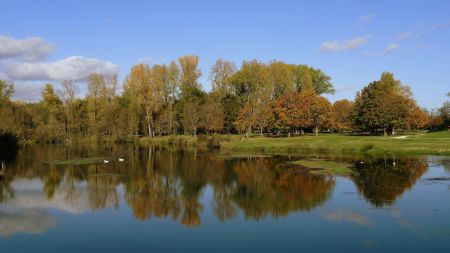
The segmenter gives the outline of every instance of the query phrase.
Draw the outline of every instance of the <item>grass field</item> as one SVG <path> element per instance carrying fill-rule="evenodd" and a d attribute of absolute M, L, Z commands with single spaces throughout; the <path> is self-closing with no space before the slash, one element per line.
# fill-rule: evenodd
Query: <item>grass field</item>
<path fill-rule="evenodd" d="M 353 154 L 360 153 L 366 153 L 376 155 L 381 155 L 387 153 L 392 153 L 402 155 L 450 155 L 450 132 L 447 131 L 429 133 L 421 132 L 416 133 L 400 134 L 396 136 L 356 136 L 333 134 L 322 134 L 318 136 L 306 136 L 286 138 L 272 138 L 264 137 L 244 138 L 223 143 L 222 147 L 236 151 L 262 151 L 272 153 L 294 152 L 335 153 Z"/>

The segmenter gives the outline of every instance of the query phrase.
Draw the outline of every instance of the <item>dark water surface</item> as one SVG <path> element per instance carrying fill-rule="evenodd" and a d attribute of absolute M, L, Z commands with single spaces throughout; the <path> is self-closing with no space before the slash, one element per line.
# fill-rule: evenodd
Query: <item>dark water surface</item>
<path fill-rule="evenodd" d="M 450 157 L 397 158 L 389 156 L 378 158 L 333 158 L 353 164 L 353 176 L 337 177 L 308 174 L 301 169 L 285 165 L 295 157 L 234 157 L 204 152 L 126 146 L 69 148 L 54 146 L 28 146 L 21 149 L 16 161 L 6 164 L 0 183 L 0 252 L 242 252 L 450 252 Z M 113 157 L 115 161 L 90 165 L 57 165 L 44 162 L 48 161 L 99 156 Z M 124 158 L 123 162 L 118 161 L 119 157 Z"/>

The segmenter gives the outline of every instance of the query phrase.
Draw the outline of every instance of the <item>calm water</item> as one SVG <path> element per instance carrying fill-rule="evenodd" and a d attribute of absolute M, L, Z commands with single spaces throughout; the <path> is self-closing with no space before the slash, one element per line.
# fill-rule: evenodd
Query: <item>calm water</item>
<path fill-rule="evenodd" d="M 120 146 L 96 148 L 92 147 L 69 148 L 53 146 L 33 146 L 22 149 L 16 161 L 6 165 L 5 173 L 0 182 L 0 252 L 165 252 L 170 251 L 191 252 L 300 252 L 450 252 L 450 158 L 438 157 L 395 158 L 387 156 L 380 159 L 369 158 L 338 158 L 354 165 L 355 175 L 347 177 L 314 176 L 286 164 L 292 157 L 256 157 L 240 158 L 202 152 Z M 122 157 L 126 161 L 104 164 L 75 166 L 53 165 L 44 161 L 96 156 Z"/>

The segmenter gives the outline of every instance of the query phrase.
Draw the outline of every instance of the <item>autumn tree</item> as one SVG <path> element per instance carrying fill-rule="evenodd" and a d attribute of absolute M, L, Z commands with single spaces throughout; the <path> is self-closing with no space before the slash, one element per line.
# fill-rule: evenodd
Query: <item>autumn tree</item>
<path fill-rule="evenodd" d="M 256 125 L 256 121 L 255 117 L 254 108 L 252 104 L 250 103 L 246 103 L 239 111 L 238 115 L 234 124 L 237 130 L 241 132 L 245 132 L 247 137 L 248 137 L 251 132 L 252 128 Z"/>
<path fill-rule="evenodd" d="M 142 111 L 144 100 L 142 92 L 142 87 L 149 85 L 150 75 L 150 71 L 147 65 L 143 64 L 133 65 L 130 72 L 127 76 L 124 82 L 124 92 L 123 96 L 125 100 L 124 103 L 127 104 L 129 110 L 128 115 L 129 128 L 132 134 L 136 136 L 140 134 L 140 128 L 143 114 Z"/>
<path fill-rule="evenodd" d="M 73 132 L 74 128 L 74 104 L 76 97 L 76 96 L 78 89 L 76 85 L 74 84 L 72 80 L 68 79 L 66 79 L 61 82 L 61 83 L 63 87 L 63 97 L 65 106 L 66 120 L 66 132 L 69 137 Z"/>
<path fill-rule="evenodd" d="M 206 94 L 202 91 L 195 87 L 185 87 L 183 91 L 183 95 L 181 100 L 178 106 L 181 118 L 181 122 L 183 126 L 185 133 L 191 133 L 196 137 L 198 129 L 201 127 L 202 120 L 202 116 L 203 117 L 201 108 L 204 102 L 205 96 Z"/>
<path fill-rule="evenodd" d="M 310 104 L 310 108 L 314 131 L 316 136 L 318 135 L 320 129 L 330 124 L 330 115 L 331 107 L 332 107 L 329 101 L 325 98 L 321 96 L 313 96 L 313 100 L 311 106 Z"/>
<path fill-rule="evenodd" d="M 267 67 L 263 63 L 253 60 L 254 61 L 243 62 L 240 70 L 236 72 L 233 76 L 230 81 L 233 87 L 234 92 L 240 99 L 242 105 L 248 102 L 253 95 L 259 90 L 264 89 L 266 92 L 260 94 L 268 95 L 266 94 L 272 94 L 272 90 L 270 78 L 270 73 Z"/>
<path fill-rule="evenodd" d="M 232 77 L 231 82 L 235 91 L 235 93 L 239 98 L 241 106 L 242 104 L 241 111 L 237 117 L 236 124 L 237 128 L 243 130 L 244 127 L 247 128 L 247 133 L 249 133 L 253 127 L 259 127 L 261 136 L 263 129 L 267 126 L 271 116 L 270 111 L 270 105 L 273 93 L 273 87 L 270 78 L 270 73 L 268 67 L 255 60 L 248 62 L 244 62 L 240 70 Z M 248 122 L 243 122 L 244 118 L 242 117 L 248 117 Z"/>
<path fill-rule="evenodd" d="M 2 122 L 2 124 L 0 124 L 0 130 L 5 131 L 12 127 L 13 123 L 11 119 L 12 115 L 10 98 L 14 92 L 14 88 L 12 83 L 8 83 L 4 80 L 0 80 L 0 122 Z"/>
<path fill-rule="evenodd" d="M 200 126 L 209 132 L 218 132 L 222 130 L 224 125 L 224 113 L 221 104 L 215 101 L 211 95 L 206 95 L 204 103 L 200 107 L 201 121 Z"/>
<path fill-rule="evenodd" d="M 181 81 L 181 87 L 182 89 L 189 88 L 195 88 L 199 89 L 201 88 L 199 83 L 198 82 L 198 78 L 202 75 L 201 71 L 198 67 L 199 59 L 199 57 L 195 55 L 185 55 L 187 56 L 180 57 L 178 60 L 181 72 L 180 83 Z"/>
<path fill-rule="evenodd" d="M 102 75 L 97 73 L 91 73 L 88 78 L 88 92 L 87 97 L 89 112 L 90 132 L 94 135 L 97 135 L 99 131 L 99 125 L 98 127 L 100 107 L 102 106 L 102 102 L 100 98 L 101 89 L 104 84 L 104 79 Z"/>
<path fill-rule="evenodd" d="M 294 91 L 296 89 L 295 85 L 294 74 L 292 70 L 292 67 L 285 63 L 280 61 L 273 61 L 269 63 L 268 68 L 269 68 L 271 85 L 273 88 L 273 98 L 277 98 L 281 96 L 286 92 Z"/>
<path fill-rule="evenodd" d="M 166 107 L 168 126 L 168 134 L 174 133 L 175 125 L 175 114 L 174 107 L 176 102 L 179 98 L 180 94 L 180 71 L 178 66 L 175 62 L 171 62 L 167 68 L 167 82 L 165 86 L 164 93 Z"/>
<path fill-rule="evenodd" d="M 342 99 L 334 102 L 332 108 L 331 118 L 333 127 L 335 129 L 343 131 L 347 131 L 351 129 L 352 126 L 351 121 L 351 114 L 353 107 L 353 102 L 346 99 Z"/>
<path fill-rule="evenodd" d="M 222 97 L 228 94 L 233 94 L 233 90 L 231 82 L 231 78 L 236 72 L 236 67 L 234 63 L 219 58 L 211 68 L 209 76 L 209 80 L 210 80 L 213 92 L 218 93 L 220 97 Z"/>

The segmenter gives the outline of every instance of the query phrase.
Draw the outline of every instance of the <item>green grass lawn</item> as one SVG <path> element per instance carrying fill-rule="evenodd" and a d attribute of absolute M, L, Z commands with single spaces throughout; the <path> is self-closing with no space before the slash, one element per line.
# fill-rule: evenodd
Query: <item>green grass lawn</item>
<path fill-rule="evenodd" d="M 225 143 L 221 146 L 236 151 L 265 151 L 274 153 L 283 152 L 298 152 L 333 153 L 356 154 L 366 153 L 374 155 L 381 155 L 386 153 L 390 153 L 402 155 L 450 155 L 450 132 L 445 131 L 428 133 L 423 132 L 403 134 L 401 133 L 395 136 L 355 136 L 335 134 L 322 134 L 318 136 L 312 136 L 308 135 L 299 137 L 283 138 L 253 137 L 255 138 L 243 138 Z"/>

